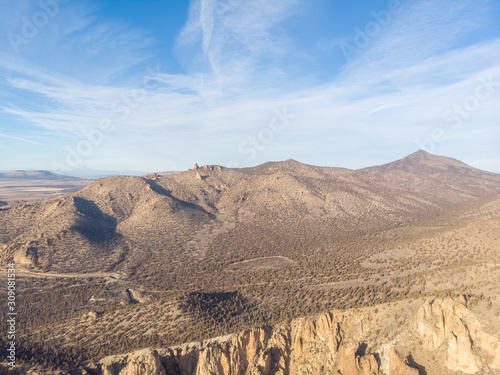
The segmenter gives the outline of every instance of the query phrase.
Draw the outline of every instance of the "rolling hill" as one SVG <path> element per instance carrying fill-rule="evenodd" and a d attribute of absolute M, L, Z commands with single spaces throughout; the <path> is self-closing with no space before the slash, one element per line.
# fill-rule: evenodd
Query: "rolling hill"
<path fill-rule="evenodd" d="M 218 166 L 199 166 L 182 173 L 151 178 L 133 177 L 114 177 L 101 179 L 73 194 L 52 202 L 15 207 L 0 214 L 0 222 L 5 229 L 0 233 L 0 242 L 4 247 L 2 258 L 14 258 L 19 262 L 59 272 L 75 268 L 82 272 L 118 269 L 134 272 L 146 252 L 153 262 L 160 261 L 167 252 L 176 257 L 171 266 L 184 259 L 204 259 L 216 243 L 223 249 L 237 248 L 245 255 L 263 256 L 271 250 L 272 255 L 281 255 L 299 242 L 321 243 L 348 233 L 352 234 L 399 225 L 441 213 L 451 206 L 500 193 L 500 175 L 474 169 L 456 160 L 419 151 L 393 163 L 356 171 L 346 169 L 306 165 L 293 160 L 266 163 L 253 168 L 231 169 Z M 217 254 L 218 260 L 225 258 L 230 261 L 234 255 L 229 249 L 227 254 Z M 251 238 L 260 239 L 260 251 Z"/>

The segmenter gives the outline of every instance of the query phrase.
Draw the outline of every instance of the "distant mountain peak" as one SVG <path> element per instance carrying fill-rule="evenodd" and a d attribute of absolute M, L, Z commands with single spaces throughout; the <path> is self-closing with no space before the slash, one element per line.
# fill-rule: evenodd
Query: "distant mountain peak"
<path fill-rule="evenodd" d="M 385 164 L 377 166 L 366 168 L 363 170 L 372 171 L 404 170 L 408 171 L 411 170 L 416 172 L 415 168 L 419 168 L 423 172 L 422 167 L 427 171 L 434 169 L 442 170 L 451 168 L 468 169 L 473 170 L 474 168 L 456 159 L 448 157 L 436 155 L 423 150 L 419 150 L 401 159 Z"/>
<path fill-rule="evenodd" d="M 413 158 L 426 159 L 436 156 L 424 150 L 419 149 L 419 150 L 406 157 L 409 158 Z"/>
<path fill-rule="evenodd" d="M 80 179 L 76 177 L 57 174 L 49 171 L 43 170 L 28 171 L 24 170 L 17 170 L 4 173 L 0 173 L 0 178 L 21 179 L 47 180 L 77 180 Z"/>
<path fill-rule="evenodd" d="M 408 156 L 396 161 L 396 162 L 401 160 L 416 161 L 425 161 L 432 160 L 443 163 L 450 164 L 456 164 L 457 162 L 466 165 L 466 164 L 456 159 L 449 157 L 436 155 L 428 152 L 424 150 L 419 150 L 409 155 Z"/>

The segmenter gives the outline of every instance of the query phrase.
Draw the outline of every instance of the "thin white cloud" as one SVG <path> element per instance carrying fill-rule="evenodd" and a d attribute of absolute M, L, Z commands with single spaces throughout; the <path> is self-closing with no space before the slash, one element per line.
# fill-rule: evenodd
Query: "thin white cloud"
<path fill-rule="evenodd" d="M 10 135 L 2 133 L 0 133 L 0 137 L 12 139 L 20 141 L 27 143 L 43 146 L 41 143 L 24 138 Z"/>
<path fill-rule="evenodd" d="M 90 2 L 72 2 L 56 5 L 55 10 L 49 14 L 47 23 L 39 27 L 33 35 L 26 36 L 23 32 L 26 20 L 31 20 L 33 16 L 41 12 L 45 12 L 42 7 L 43 2 L 23 1 L 16 2 L 4 2 L 0 4 L 0 34 L 7 37 L 0 39 L 0 49 L 3 55 L 2 60 L 9 62 L 18 59 L 23 59 L 27 61 L 43 61 L 47 70 L 57 71 L 63 75 L 73 75 L 78 79 L 89 82 L 106 82 L 136 66 L 145 63 L 151 56 L 151 47 L 155 42 L 153 37 L 146 31 L 130 27 L 127 23 L 109 18 L 104 19 L 98 16 L 100 9 Z M 14 33 L 23 41 L 13 43 L 9 41 Z"/>
<path fill-rule="evenodd" d="M 488 9 L 489 0 L 443 0 L 438 2 L 431 0 L 421 0 L 417 1 L 401 1 L 401 11 L 393 16 L 390 22 L 386 25 L 382 25 L 380 35 L 373 38 L 368 37 L 369 46 L 361 48 L 362 52 L 346 65 L 340 79 L 367 83 L 389 79 L 395 69 L 400 71 L 413 66 L 429 58 L 434 58 L 454 48 L 458 48 L 463 37 L 482 26 Z"/>
<path fill-rule="evenodd" d="M 281 24 L 288 18 L 295 13 L 300 2 L 296 0 L 281 2 L 254 0 L 224 1 L 205 0 L 193 2 L 190 11 L 189 18 L 177 41 L 178 56 L 190 56 L 187 61 L 181 57 L 188 71 L 207 74 L 210 83 L 217 86 L 222 90 L 230 91 L 232 95 L 240 94 L 242 90 L 260 86 L 257 84 L 269 80 L 284 79 L 280 76 L 279 61 L 285 58 L 295 46 L 283 34 L 275 33 Z M 259 81 L 254 80 L 258 75 Z"/>
<path fill-rule="evenodd" d="M 214 20 L 215 0 L 201 0 L 200 9 L 200 21 L 202 32 L 202 40 L 203 50 L 205 57 L 209 48 L 213 30 L 214 26 Z"/>

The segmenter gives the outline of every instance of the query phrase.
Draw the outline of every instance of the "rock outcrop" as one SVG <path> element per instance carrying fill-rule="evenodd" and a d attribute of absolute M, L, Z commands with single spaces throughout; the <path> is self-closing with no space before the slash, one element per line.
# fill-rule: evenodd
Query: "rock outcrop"
<path fill-rule="evenodd" d="M 343 347 L 342 348 L 337 370 L 339 374 L 348 375 L 379 375 L 379 365 L 374 355 L 373 354 L 365 355 L 359 352 L 359 348 L 357 349 L 351 346 Z"/>
<path fill-rule="evenodd" d="M 403 360 L 399 356 L 394 348 L 392 348 L 389 355 L 390 357 L 389 375 L 419 375 L 419 370 L 410 367 L 407 359 Z"/>
<path fill-rule="evenodd" d="M 396 336 L 379 346 L 372 347 L 371 337 L 376 324 L 371 324 L 366 312 L 331 312 L 297 319 L 271 327 L 265 327 L 200 342 L 195 342 L 164 349 L 152 350 L 147 349 L 119 356 L 106 357 L 98 363 L 102 374 L 111 375 L 146 374 L 163 375 L 228 375 L 232 374 L 249 375 L 267 374 L 284 375 L 311 375 L 332 374 L 355 375 L 420 375 L 418 368 L 425 372 L 424 366 L 415 364 L 409 356 L 401 358 L 394 348 L 398 346 L 398 340 L 421 340 L 423 353 L 445 352 L 445 360 L 440 365 L 443 371 L 446 367 L 451 371 L 465 373 L 498 373 L 500 347 L 498 336 L 489 333 L 480 317 L 469 309 L 464 297 L 453 299 L 449 297 L 425 302 L 418 311 L 415 322 L 413 317 L 408 324 L 416 326 L 416 330 L 410 334 L 408 325 L 403 329 L 409 336 Z M 440 370 L 432 369 L 432 374 L 438 374 Z"/>
<path fill-rule="evenodd" d="M 38 266 L 38 254 L 37 243 L 33 241 L 28 241 L 25 246 L 20 248 L 14 255 L 14 262 L 16 263 L 28 265 L 33 266 Z"/>
<path fill-rule="evenodd" d="M 417 324 L 417 331 L 423 339 L 425 349 L 433 351 L 443 346 L 446 351 L 446 367 L 451 370 L 471 374 L 478 373 L 485 364 L 492 369 L 500 369 L 500 339 L 498 335 L 487 333 L 486 324 L 479 316 L 467 308 L 466 298 L 462 296 L 454 300 L 450 297 L 425 302 L 418 311 Z"/>
<path fill-rule="evenodd" d="M 157 351 L 141 351 L 119 356 L 108 357 L 100 361 L 102 373 L 107 375 L 142 374 L 162 374 L 162 369 L 166 370 L 166 374 L 220 375 L 239 374 L 330 374 L 375 375 L 379 374 L 379 365 L 374 355 L 365 353 L 366 345 L 357 341 L 362 323 L 359 316 L 347 317 L 343 314 L 326 313 L 310 317 L 296 319 L 287 324 L 282 324 L 272 327 L 266 327 L 201 342 L 187 344 Z"/>
<path fill-rule="evenodd" d="M 112 356 L 104 358 L 100 362 L 102 375 L 166 375 L 165 369 L 160 361 L 157 350 L 143 349 L 143 350 L 120 356 Z"/>

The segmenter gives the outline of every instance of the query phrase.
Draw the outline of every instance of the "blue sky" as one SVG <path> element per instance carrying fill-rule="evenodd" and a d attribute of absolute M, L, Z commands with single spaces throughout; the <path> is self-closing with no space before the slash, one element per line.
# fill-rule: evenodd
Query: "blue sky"
<path fill-rule="evenodd" d="M 71 174 L 82 173 L 82 169 L 156 171 L 188 169 L 194 162 L 244 167 L 268 161 L 292 158 L 310 164 L 358 168 L 392 161 L 422 148 L 434 153 L 454 157 L 481 169 L 500 172 L 500 0 L 414 0 L 410 1 L 346 0 L 162 0 L 137 1 L 127 0 L 19 0 L 0 3 L 0 170 L 25 169 L 46 169 Z"/>

